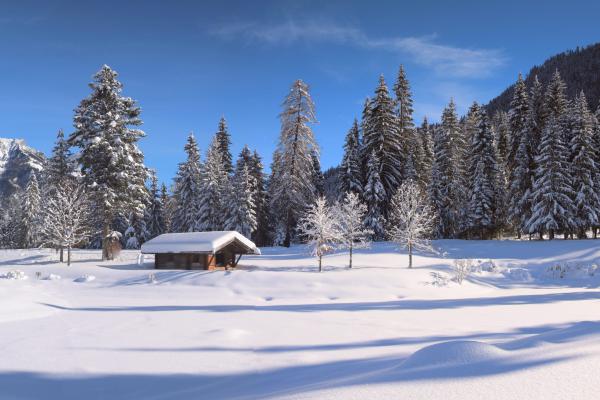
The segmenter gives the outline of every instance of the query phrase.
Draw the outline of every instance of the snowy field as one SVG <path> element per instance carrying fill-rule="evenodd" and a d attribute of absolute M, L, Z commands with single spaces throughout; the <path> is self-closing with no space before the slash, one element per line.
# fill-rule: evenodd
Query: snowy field
<path fill-rule="evenodd" d="M 0 329 L 0 399 L 439 399 L 597 399 L 600 382 L 600 268 L 600 240 L 538 242 L 445 240 L 435 242 L 442 255 L 416 257 L 414 270 L 406 269 L 407 255 L 398 253 L 392 244 L 380 243 L 355 255 L 355 270 L 345 270 L 346 253 L 337 253 L 324 258 L 325 272 L 316 273 L 316 264 L 303 247 L 263 249 L 263 256 L 244 257 L 237 271 L 155 271 L 155 282 L 150 282 L 152 258 L 139 265 L 136 252 L 124 252 L 117 262 L 101 263 L 99 251 L 76 251 L 72 267 L 56 264 L 57 255 L 51 250 L 0 250 Z M 474 258 L 474 271 L 461 285 L 451 280 L 453 259 Z M 22 270 L 28 279 L 6 279 L 12 270 Z"/>

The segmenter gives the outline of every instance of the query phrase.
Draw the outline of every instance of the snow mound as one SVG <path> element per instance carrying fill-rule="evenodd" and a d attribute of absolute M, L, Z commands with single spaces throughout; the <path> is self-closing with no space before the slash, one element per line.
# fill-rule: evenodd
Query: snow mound
<path fill-rule="evenodd" d="M 48 280 L 60 280 L 61 278 L 61 276 L 56 274 L 52 274 L 52 273 L 43 279 Z"/>
<path fill-rule="evenodd" d="M 96 279 L 96 277 L 92 275 L 85 274 L 85 275 L 79 277 L 75 279 L 74 278 L 74 282 L 79 283 L 83 283 L 92 281 Z"/>
<path fill-rule="evenodd" d="M 403 368 L 417 369 L 469 365 L 495 360 L 505 357 L 506 351 L 492 345 L 476 341 L 451 341 L 436 344 L 425 347 L 412 354 L 409 358 L 402 363 Z"/>
<path fill-rule="evenodd" d="M 5 274 L 0 276 L 1 277 L 5 279 L 14 280 L 21 280 L 28 279 L 28 277 L 25 273 L 24 271 L 18 270 L 10 270 Z"/>

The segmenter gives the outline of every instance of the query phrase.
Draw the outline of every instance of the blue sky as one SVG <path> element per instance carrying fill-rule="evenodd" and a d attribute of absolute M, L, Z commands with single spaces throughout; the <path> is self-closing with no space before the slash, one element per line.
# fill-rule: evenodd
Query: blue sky
<path fill-rule="evenodd" d="M 436 121 L 444 105 L 453 97 L 462 113 L 472 101 L 486 102 L 514 81 L 519 70 L 524 72 L 557 52 L 595 42 L 600 38 L 598 24 L 599 2 L 510 1 L 494 2 L 470 1 L 379 1 L 125 1 L 0 1 L 0 137 L 22 137 L 29 145 L 49 153 L 59 127 L 71 132 L 73 109 L 89 92 L 88 85 L 92 75 L 105 63 L 117 70 L 125 87 L 124 93 L 136 99 L 142 107 L 146 138 L 141 142 L 147 165 L 158 170 L 159 178 L 169 183 L 184 155 L 182 149 L 188 132 L 194 131 L 204 152 L 222 114 L 228 121 L 236 155 L 244 144 L 257 149 L 268 164 L 278 138 L 280 105 L 291 83 L 299 77 L 311 85 L 319 122 L 313 129 L 322 148 L 322 167 L 336 166 L 341 157 L 343 139 L 355 116 L 359 118 L 364 98 L 372 94 L 382 72 L 391 87 L 400 64 L 404 64 L 413 89 L 417 123 L 426 115 Z"/>

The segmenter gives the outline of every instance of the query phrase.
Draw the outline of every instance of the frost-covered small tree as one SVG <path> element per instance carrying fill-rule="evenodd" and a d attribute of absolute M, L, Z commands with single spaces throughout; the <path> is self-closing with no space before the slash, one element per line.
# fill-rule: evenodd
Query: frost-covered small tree
<path fill-rule="evenodd" d="M 385 219 L 383 213 L 383 209 L 386 199 L 385 189 L 381 181 L 379 161 L 375 152 L 372 152 L 367 164 L 367 173 L 366 182 L 364 189 L 363 198 L 367 206 L 368 210 L 364 220 L 364 224 L 366 228 L 372 231 L 373 239 L 378 240 L 384 239 L 385 231 Z"/>
<path fill-rule="evenodd" d="M 252 175 L 251 175 L 247 166 L 243 166 L 241 170 L 236 168 L 236 172 L 232 178 L 232 187 L 230 191 L 227 195 L 226 207 L 228 211 L 228 216 L 225 222 L 225 229 L 237 231 L 249 239 L 257 227 L 255 196 L 256 192 L 256 184 Z"/>
<path fill-rule="evenodd" d="M 187 160 L 180 164 L 175 178 L 173 195 L 174 205 L 171 227 L 171 232 L 191 232 L 197 230 L 198 218 L 199 220 L 202 195 L 202 174 L 203 166 L 200 157 L 200 152 L 194 135 L 191 132 L 184 148 L 187 155 Z"/>
<path fill-rule="evenodd" d="M 390 239 L 408 250 L 409 260 L 408 268 L 412 268 L 412 264 L 413 250 L 422 251 L 434 251 L 429 238 L 433 228 L 434 220 L 434 215 L 432 210 L 427 203 L 425 194 L 421 190 L 418 185 L 411 181 L 407 181 L 400 186 L 392 199 L 391 219 L 394 223 L 389 232 Z"/>
<path fill-rule="evenodd" d="M 277 225 L 283 229 L 283 245 L 287 247 L 291 243 L 299 216 L 308 204 L 313 203 L 317 192 L 314 182 L 314 164 L 313 155 L 318 153 L 318 146 L 310 125 L 316 123 L 315 107 L 309 92 L 309 86 L 301 80 L 296 80 L 292 86 L 283 103 L 283 110 L 280 115 L 281 125 L 281 131 L 278 144 L 273 156 L 272 173 L 269 186 L 271 207 Z"/>
<path fill-rule="evenodd" d="M 41 195 L 36 174 L 32 171 L 27 185 L 22 197 L 22 220 L 24 236 L 23 237 L 23 247 L 28 248 L 37 246 L 39 243 L 40 215 L 42 210 L 41 207 Z"/>
<path fill-rule="evenodd" d="M 312 254 L 316 256 L 318 260 L 319 272 L 322 272 L 322 257 L 327 253 L 332 251 L 335 245 L 339 240 L 339 234 L 336 215 L 328 205 L 324 197 L 319 197 L 313 205 L 311 205 L 298 221 L 298 229 L 302 236 L 306 238 L 308 244 L 312 250 Z"/>
<path fill-rule="evenodd" d="M 141 110 L 132 98 L 122 96 L 123 85 L 117 79 L 118 74 L 105 64 L 94 76 L 94 80 L 90 85 L 92 92 L 87 98 L 83 99 L 75 111 L 74 122 L 75 130 L 68 139 L 69 144 L 78 148 L 77 159 L 81 167 L 84 182 L 87 186 L 102 226 L 103 260 L 113 258 L 109 247 L 114 229 L 114 224 L 118 216 L 125 215 L 132 210 L 139 214 L 143 213 L 147 202 L 148 193 L 145 184 L 148 173 L 144 163 L 144 156 L 138 146 L 138 141 L 145 136 L 144 132 L 136 127 L 142 124 L 140 117 Z"/>
<path fill-rule="evenodd" d="M 71 257 L 71 249 L 85 241 L 95 233 L 90 222 L 93 221 L 92 209 L 90 201 L 83 187 L 71 185 L 62 191 L 57 191 L 48 199 L 47 206 L 43 215 L 42 233 L 43 243 L 48 246 L 67 249 L 67 265 L 70 265 Z"/>
<path fill-rule="evenodd" d="M 359 196 L 355 193 L 351 192 L 347 192 L 341 203 L 335 205 L 334 210 L 336 214 L 339 234 L 339 238 L 341 245 L 349 250 L 349 268 L 352 268 L 353 262 L 353 249 L 360 248 L 366 247 L 370 243 L 369 239 L 373 234 L 372 230 L 365 228 L 364 219 L 367 212 L 367 206 L 361 202 Z"/>

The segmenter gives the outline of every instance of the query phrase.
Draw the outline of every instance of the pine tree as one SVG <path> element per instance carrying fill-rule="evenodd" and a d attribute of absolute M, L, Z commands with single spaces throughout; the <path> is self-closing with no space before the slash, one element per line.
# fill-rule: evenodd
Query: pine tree
<path fill-rule="evenodd" d="M 355 119 L 352 127 L 347 134 L 345 139 L 343 159 L 340 168 L 340 185 L 339 190 L 340 196 L 344 195 L 349 192 L 361 195 L 362 193 L 362 187 L 361 152 L 360 133 L 357 120 Z"/>
<path fill-rule="evenodd" d="M 324 196 L 324 177 L 321 168 L 319 156 L 316 151 L 312 151 L 311 154 L 313 178 L 313 183 L 317 196 Z"/>
<path fill-rule="evenodd" d="M 536 178 L 533 186 L 532 201 L 532 215 L 527 223 L 528 233 L 539 233 L 540 237 L 547 231 L 550 239 L 554 239 L 555 233 L 572 228 L 572 223 L 575 212 L 575 207 L 572 199 L 574 194 L 570 181 L 567 165 L 568 150 L 563 141 L 563 131 L 561 123 L 551 113 L 545 123 L 539 153 L 536 159 Z"/>
<path fill-rule="evenodd" d="M 264 246 L 272 243 L 271 230 L 272 230 L 269 206 L 269 200 L 265 175 L 263 169 L 262 160 L 256 149 L 251 156 L 249 167 L 250 172 L 254 179 L 256 185 L 255 192 L 255 201 L 256 211 L 257 227 L 252 236 L 252 240 L 259 246 Z"/>
<path fill-rule="evenodd" d="M 22 197 L 22 212 L 23 240 L 23 248 L 30 248 L 39 245 L 39 233 L 41 217 L 41 196 L 37 178 L 34 172 L 32 171 L 27 185 Z"/>
<path fill-rule="evenodd" d="M 461 128 L 456 111 L 456 107 L 452 98 L 450 102 L 444 110 L 442 114 L 441 128 L 444 132 L 443 137 L 449 141 L 447 149 L 450 160 L 449 178 L 447 190 L 447 195 L 450 201 L 449 214 L 444 217 L 449 219 L 443 224 L 453 221 L 450 225 L 444 226 L 445 232 L 444 237 L 450 237 L 456 235 L 467 223 L 467 218 L 466 213 L 468 198 L 468 185 L 466 168 L 467 163 L 464 161 L 469 159 L 468 148 L 468 142 L 465 134 Z"/>
<path fill-rule="evenodd" d="M 314 104 L 309 93 L 309 87 L 302 80 L 296 80 L 292 86 L 283 103 L 283 110 L 280 115 L 281 123 L 281 131 L 278 145 L 273 157 L 272 176 L 270 184 L 270 194 L 271 206 L 285 246 L 289 246 L 294 236 L 294 232 L 299 217 L 307 205 L 313 203 L 317 192 L 314 183 L 313 152 L 318 153 L 318 147 L 310 125 L 316 122 Z"/>
<path fill-rule="evenodd" d="M 537 76 L 535 76 L 533 83 L 531 87 L 529 96 L 530 102 L 529 108 L 530 110 L 530 115 L 529 120 L 531 135 L 531 147 L 534 151 L 533 156 L 534 160 L 537 154 L 537 150 L 541 141 L 542 132 L 544 125 L 544 89 Z"/>
<path fill-rule="evenodd" d="M 398 132 L 402 146 L 402 156 L 405 162 L 403 171 L 404 179 L 410 179 L 411 175 L 418 175 L 418 181 L 422 186 L 426 180 L 424 176 L 424 154 L 422 145 L 417 136 L 413 119 L 413 103 L 410 85 L 405 73 L 403 66 L 401 64 L 398 74 L 397 80 L 394 86 L 394 90 L 396 97 L 396 118 L 398 125 Z"/>
<path fill-rule="evenodd" d="M 385 234 L 385 218 L 383 209 L 385 205 L 386 197 L 385 189 L 382 183 L 380 173 L 381 169 L 379 160 L 375 151 L 373 150 L 367 164 L 367 178 L 363 194 L 364 200 L 367 206 L 368 211 L 365 220 L 365 227 L 373 232 L 373 238 L 376 240 L 382 240 Z"/>
<path fill-rule="evenodd" d="M 117 73 L 105 64 L 94 77 L 94 81 L 90 85 L 93 94 L 83 100 L 75 111 L 74 122 L 75 130 L 68 139 L 69 144 L 80 149 L 77 155 L 84 181 L 91 195 L 102 224 L 103 252 L 103 260 L 110 259 L 114 256 L 109 253 L 108 242 L 113 230 L 113 226 L 116 216 L 131 212 L 142 213 L 148 198 L 145 183 L 147 176 L 147 170 L 144 164 L 143 154 L 136 144 L 146 134 L 141 130 L 133 128 L 142 124 L 140 117 L 140 109 L 132 98 L 121 96 L 122 85 L 117 79 Z"/>
<path fill-rule="evenodd" d="M 186 161 L 179 164 L 177 175 L 176 174 L 173 194 L 174 206 L 171 228 L 171 232 L 190 232 L 199 230 L 198 221 L 200 217 L 200 209 L 203 198 L 202 182 L 203 166 L 201 162 L 199 149 L 194 134 L 190 132 L 184 149 L 187 155 Z"/>
<path fill-rule="evenodd" d="M 593 122 L 584 93 L 581 91 L 580 95 L 576 98 L 571 112 L 572 126 L 570 148 L 572 157 L 571 162 L 570 176 L 574 192 L 574 200 L 576 211 L 574 222 L 577 228 L 578 238 L 585 238 L 585 232 L 588 228 L 599 225 L 600 203 L 598 181 L 598 174 L 593 141 Z"/>
<path fill-rule="evenodd" d="M 452 207 L 451 190 L 452 186 L 452 165 L 450 147 L 450 141 L 446 130 L 441 127 L 433 128 L 433 159 L 431 171 L 431 177 L 428 192 L 432 208 L 437 221 L 437 237 L 450 237 L 453 233 L 454 226 L 455 222 Z"/>
<path fill-rule="evenodd" d="M 148 239 L 153 238 L 161 234 L 166 232 L 164 217 L 164 207 L 158 187 L 158 180 L 154 171 L 152 171 L 151 175 L 150 198 L 150 204 L 146 211 L 146 228 L 149 234 Z"/>
<path fill-rule="evenodd" d="M 174 204 L 173 200 L 169 195 L 166 185 L 162 182 L 160 193 L 160 202 L 163 208 L 163 215 L 164 233 L 171 232 L 173 216 L 174 212 L 173 213 Z"/>
<path fill-rule="evenodd" d="M 63 130 L 59 130 L 57 136 L 54 148 L 53 148 L 51 157 L 48 160 L 44 171 L 45 175 L 45 183 L 50 191 L 56 190 L 60 190 L 68 183 L 74 183 L 76 180 L 76 166 L 72 159 L 72 155 L 69 148 L 69 145 L 65 139 Z"/>
<path fill-rule="evenodd" d="M 229 174 L 232 174 L 233 172 L 232 156 L 230 151 L 231 141 L 231 137 L 228 130 L 225 118 L 221 117 L 216 135 L 218 143 L 219 152 L 220 152 L 223 165 L 223 169 Z"/>
<path fill-rule="evenodd" d="M 222 155 L 218 138 L 215 136 L 212 141 L 207 152 L 203 179 L 201 188 L 202 196 L 202 202 L 200 206 L 198 224 L 198 230 L 203 231 L 215 231 L 224 230 L 226 214 L 225 199 L 230 190 L 229 183 L 229 177 L 222 160 Z"/>
<path fill-rule="evenodd" d="M 431 169 L 433 161 L 433 141 L 430 127 L 427 118 L 428 117 L 424 117 L 422 123 L 420 127 L 417 131 L 417 136 L 419 140 L 421 148 L 423 149 L 423 168 L 422 175 L 425 182 L 428 186 L 431 175 Z"/>
<path fill-rule="evenodd" d="M 379 178 L 384 189 L 385 198 L 382 209 L 383 217 L 387 216 L 390 197 L 403 180 L 403 168 L 406 161 L 404 157 L 401 139 L 398 129 L 397 119 L 394 110 L 394 102 L 390 95 L 383 76 L 380 76 L 379 84 L 375 92 L 375 96 L 369 103 L 369 110 L 364 112 L 368 117 L 363 134 L 363 154 L 371 158 L 374 152 L 379 166 Z M 365 164 L 369 163 L 368 159 Z"/>
<path fill-rule="evenodd" d="M 237 231 L 248 238 L 256 231 L 257 225 L 255 197 L 256 193 L 256 183 L 247 166 L 240 168 L 236 168 L 236 172 L 232 178 L 232 190 L 228 193 L 226 207 L 228 211 L 228 216 L 225 222 L 225 229 Z"/>
<path fill-rule="evenodd" d="M 507 157 L 505 162 L 509 185 L 507 195 L 509 223 L 514 227 L 519 237 L 524 227 L 524 223 L 531 217 L 531 196 L 534 177 L 534 151 L 531 147 L 532 133 L 530 102 L 525 84 L 520 73 L 516 83 L 509 113 L 510 135 Z"/>
<path fill-rule="evenodd" d="M 476 132 L 471 136 L 470 149 L 469 175 L 471 179 L 469 187 L 468 220 L 469 230 L 481 239 L 490 238 L 497 227 L 496 215 L 498 206 L 497 191 L 497 166 L 496 155 L 493 142 L 493 135 L 490 128 L 486 112 L 475 103 L 471 109 L 474 114 L 480 114 L 477 119 L 478 125 Z"/>
<path fill-rule="evenodd" d="M 510 125 L 508 113 L 500 110 L 495 113 L 493 120 L 494 140 L 499 167 L 504 171 L 505 168 L 508 152 L 510 134 Z"/>

